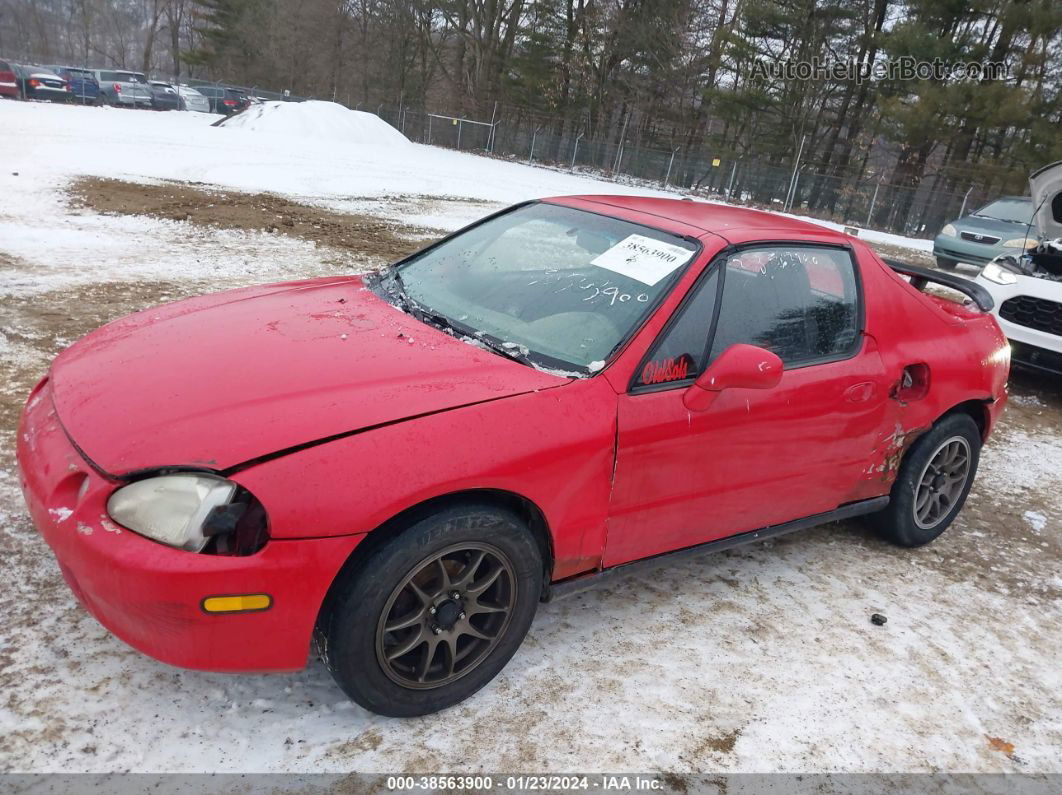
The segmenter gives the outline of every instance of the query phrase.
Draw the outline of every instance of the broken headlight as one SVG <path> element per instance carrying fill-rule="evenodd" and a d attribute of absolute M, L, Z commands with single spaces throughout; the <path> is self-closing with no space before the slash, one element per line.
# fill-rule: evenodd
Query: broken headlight
<path fill-rule="evenodd" d="M 194 552 L 210 551 L 220 554 L 251 554 L 265 543 L 265 515 L 259 503 L 244 489 L 234 482 L 209 473 L 172 473 L 146 478 L 117 489 L 108 500 L 107 509 L 112 519 L 132 531 L 166 545 Z"/>

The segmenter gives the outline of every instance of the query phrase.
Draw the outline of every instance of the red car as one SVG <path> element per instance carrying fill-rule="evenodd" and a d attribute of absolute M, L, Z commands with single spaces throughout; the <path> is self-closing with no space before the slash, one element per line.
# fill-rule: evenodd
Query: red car
<path fill-rule="evenodd" d="M 20 97 L 20 93 L 17 76 L 10 63 L 0 60 L 0 97 L 7 97 L 17 99 Z"/>
<path fill-rule="evenodd" d="M 955 519 L 974 480 L 980 448 L 1004 406 L 1010 355 L 983 289 L 957 277 L 909 268 L 904 278 L 858 239 L 776 215 L 688 201 L 605 196 L 559 198 L 523 204 L 487 218 L 372 277 L 333 277 L 235 290 L 156 307 L 110 323 L 64 351 L 27 399 L 16 449 L 29 509 L 75 594 L 100 622 L 135 648 L 173 665 L 221 671 L 290 671 L 305 666 L 312 639 L 345 693 L 369 709 L 396 717 L 424 714 L 457 703 L 488 683 L 518 649 L 541 599 L 581 578 L 675 550 L 719 548 L 843 518 L 867 515 L 888 540 L 909 547 L 931 542 Z M 968 293 L 965 304 L 920 291 L 930 278 Z"/>

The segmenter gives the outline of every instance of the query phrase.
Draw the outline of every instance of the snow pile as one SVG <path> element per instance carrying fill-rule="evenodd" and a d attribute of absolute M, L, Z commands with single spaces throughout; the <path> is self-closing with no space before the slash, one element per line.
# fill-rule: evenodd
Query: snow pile
<path fill-rule="evenodd" d="M 251 106 L 243 112 L 221 120 L 216 126 L 265 133 L 343 141 L 347 143 L 378 146 L 404 146 L 410 143 L 401 133 L 374 114 L 350 110 L 336 103 L 324 101 L 287 102 L 274 101 Z"/>

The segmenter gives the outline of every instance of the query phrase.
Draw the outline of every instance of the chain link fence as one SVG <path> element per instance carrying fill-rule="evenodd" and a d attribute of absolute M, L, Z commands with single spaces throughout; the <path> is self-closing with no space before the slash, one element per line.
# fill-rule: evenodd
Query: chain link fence
<path fill-rule="evenodd" d="M 556 134 L 540 125 L 515 126 L 504 121 L 487 122 L 402 108 L 370 108 L 412 140 L 426 144 L 489 154 L 620 179 L 624 179 L 773 210 L 809 215 L 840 223 L 917 237 L 934 235 L 944 223 L 986 202 L 991 197 L 983 187 L 973 187 L 965 193 L 934 189 L 930 180 L 915 188 L 890 185 L 879 175 L 870 174 L 842 177 L 818 172 L 808 164 L 775 164 L 724 152 L 691 156 L 679 149 L 667 150 L 630 146 L 620 142 L 588 139 L 583 133 Z"/>
<path fill-rule="evenodd" d="M 357 108 L 375 113 L 415 142 L 497 156 L 661 188 L 669 187 L 693 194 L 766 209 L 816 217 L 844 224 L 915 237 L 933 237 L 945 223 L 987 202 L 992 196 L 984 186 L 975 185 L 962 192 L 937 189 L 935 179 L 928 178 L 915 188 L 888 184 L 883 174 L 864 173 L 842 176 L 817 171 L 811 163 L 774 163 L 729 152 L 690 154 L 680 149 L 668 150 L 627 145 L 623 140 L 592 140 L 580 131 L 567 130 L 559 134 L 543 124 L 519 124 L 507 118 L 484 121 L 414 109 L 382 106 Z"/>

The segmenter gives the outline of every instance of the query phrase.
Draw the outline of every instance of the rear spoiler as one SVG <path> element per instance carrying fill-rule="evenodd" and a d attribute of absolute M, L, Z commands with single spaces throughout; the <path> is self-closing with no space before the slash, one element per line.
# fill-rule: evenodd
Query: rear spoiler
<path fill-rule="evenodd" d="M 988 312 L 994 308 L 994 301 L 990 293 L 980 285 L 967 279 L 936 270 L 908 264 L 890 257 L 881 257 L 882 261 L 897 273 L 910 277 L 910 284 L 921 292 L 928 282 L 934 282 L 955 290 L 967 296 L 983 311 Z"/>

